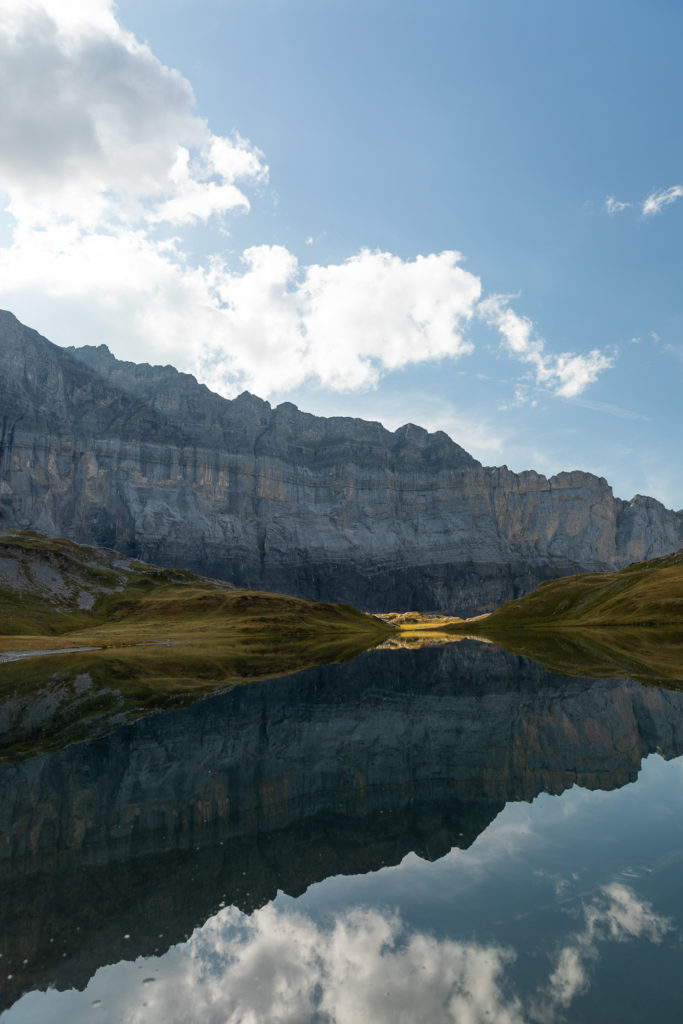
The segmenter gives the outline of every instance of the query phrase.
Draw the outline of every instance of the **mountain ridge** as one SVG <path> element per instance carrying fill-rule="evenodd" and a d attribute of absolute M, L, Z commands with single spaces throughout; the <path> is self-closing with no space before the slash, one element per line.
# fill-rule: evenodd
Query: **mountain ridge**
<path fill-rule="evenodd" d="M 113 548 L 125 555 L 230 580 L 236 584 L 328 601 L 347 601 L 375 612 L 403 607 L 476 615 L 531 590 L 542 580 L 571 573 L 619 568 L 634 561 L 666 554 L 683 545 L 683 516 L 650 497 L 615 498 L 606 479 L 576 470 L 548 478 L 531 470 L 517 474 L 504 467 L 485 467 L 445 434 L 407 424 L 392 433 L 377 422 L 343 417 L 318 417 L 285 403 L 275 407 L 247 392 L 229 401 L 171 366 L 159 367 L 118 361 L 105 346 L 61 349 L 5 312 L 0 316 L 0 524 Z"/>

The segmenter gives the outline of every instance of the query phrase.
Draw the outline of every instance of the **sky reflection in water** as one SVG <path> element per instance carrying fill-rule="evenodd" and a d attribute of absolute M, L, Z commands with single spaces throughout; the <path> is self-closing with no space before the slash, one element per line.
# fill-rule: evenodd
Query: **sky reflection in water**
<path fill-rule="evenodd" d="M 433 864 L 409 853 L 399 865 L 361 876 L 338 876 L 313 885 L 298 899 L 282 895 L 249 916 L 227 905 L 162 957 L 147 957 L 99 969 L 84 991 L 29 993 L 0 1018 L 4 1024 L 73 1021 L 255 1022 L 383 1022 L 411 1021 L 517 1024 L 527 1021 L 642 1021 L 655 1006 L 658 1021 L 680 1020 L 683 1005 L 676 979 L 681 953 L 683 830 L 683 760 L 646 759 L 638 782 L 609 793 L 572 789 L 560 797 L 540 796 L 531 804 L 510 804 L 468 850 L 455 850 Z"/>

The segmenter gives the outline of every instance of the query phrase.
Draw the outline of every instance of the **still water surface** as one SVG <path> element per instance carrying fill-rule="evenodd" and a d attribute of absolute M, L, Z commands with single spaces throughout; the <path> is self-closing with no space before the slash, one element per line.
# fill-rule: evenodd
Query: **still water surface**
<path fill-rule="evenodd" d="M 3 1024 L 50 1022 L 427 1022 L 681 1022 L 683 1012 L 683 694 L 619 679 L 596 681 L 563 677 L 490 646 L 469 641 L 437 650 L 373 652 L 351 662 L 244 687 L 184 709 L 139 721 L 105 737 L 0 768 L 0 985 Z"/>

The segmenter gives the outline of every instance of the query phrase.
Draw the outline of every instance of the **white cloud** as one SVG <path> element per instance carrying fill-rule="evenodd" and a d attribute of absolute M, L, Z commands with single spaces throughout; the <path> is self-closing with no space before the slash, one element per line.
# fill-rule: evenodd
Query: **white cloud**
<path fill-rule="evenodd" d="M 189 1020 L 249 1024 L 264 1021 L 290 1024 L 314 1018 L 336 1024 L 356 1024 L 360 1021 L 391 1024 L 398 1020 L 424 1020 L 436 1024 L 523 1024 L 520 1000 L 501 991 L 504 970 L 515 955 L 500 946 L 439 940 L 423 932 L 406 933 L 399 918 L 372 910 L 355 909 L 341 915 L 327 928 L 300 914 L 267 907 L 246 918 L 233 909 L 224 910 L 191 936 L 171 975 L 143 990 L 132 985 L 113 994 L 116 1017 L 131 1024 L 151 1020 L 177 1022 Z M 90 992 L 101 992 L 98 976 L 90 983 Z M 112 1011 L 111 998 L 102 992 L 103 1003 Z"/>
<path fill-rule="evenodd" d="M 166 223 L 177 225 L 209 220 L 213 215 L 221 215 L 240 207 L 248 211 L 250 207 L 249 201 L 236 185 L 235 181 L 246 178 L 253 182 L 265 180 L 267 170 L 260 161 L 261 154 L 238 135 L 233 142 L 212 136 L 204 160 L 191 162 L 191 152 L 183 146 L 179 147 L 174 165 L 169 172 L 169 178 L 174 187 L 173 195 L 148 212 L 146 218 L 151 224 Z M 217 181 L 211 175 L 218 175 Z"/>
<path fill-rule="evenodd" d="M 68 218 L 90 229 L 148 218 L 156 222 L 166 219 L 176 223 L 249 204 L 235 182 L 261 181 L 266 172 L 259 153 L 240 137 L 229 139 L 213 136 L 203 120 L 193 114 L 194 98 L 190 84 L 178 72 L 162 65 L 149 49 L 117 24 L 111 0 L 22 0 L 0 0 L 0 92 L 4 98 L 0 111 L 0 189 L 9 195 L 11 211 L 20 223 L 37 223 L 44 227 Z"/>
<path fill-rule="evenodd" d="M 57 338 L 75 343 L 109 342 L 119 356 L 169 361 L 194 372 L 215 389 L 227 395 L 248 388 L 263 396 L 311 381 L 335 390 L 373 387 L 383 372 L 410 364 L 468 353 L 473 349 L 460 330 L 472 315 L 480 289 L 479 279 L 458 266 L 459 254 L 448 252 L 405 261 L 386 253 L 364 251 L 340 265 L 299 267 L 297 259 L 283 246 L 260 246 L 246 250 L 239 273 L 217 261 L 207 268 L 186 266 L 172 242 L 163 246 L 139 230 L 127 229 L 114 234 L 83 232 L 77 225 L 54 226 L 38 240 L 34 228 L 18 229 L 13 245 L 0 254 L 0 275 L 4 294 L 18 313 L 34 289 L 74 303 L 87 327 L 85 337 Z"/>
<path fill-rule="evenodd" d="M 611 939 L 618 941 L 625 941 L 638 938 L 644 938 L 656 944 L 660 943 L 665 934 L 673 928 L 672 920 L 655 913 L 650 904 L 639 899 L 633 889 L 619 882 L 613 882 L 603 887 L 602 894 L 606 898 L 603 904 L 598 903 L 588 908 L 586 915 L 587 925 L 587 933 L 591 939 L 600 934 L 600 929 L 604 928 Z"/>
<path fill-rule="evenodd" d="M 614 215 L 632 206 L 631 202 L 625 202 L 617 200 L 614 196 L 608 196 L 605 201 L 605 208 L 608 214 Z"/>
<path fill-rule="evenodd" d="M 174 363 L 228 396 L 247 388 L 264 396 L 309 384 L 337 391 L 373 388 L 385 373 L 429 361 L 460 358 L 475 349 L 465 330 L 478 310 L 498 326 L 511 354 L 534 367 L 536 381 L 560 395 L 573 396 L 584 390 L 612 361 L 600 353 L 548 355 L 526 319 L 515 314 L 499 296 L 480 304 L 481 281 L 461 266 L 461 254 L 451 250 L 407 259 L 366 249 L 338 264 L 300 266 L 295 255 L 280 245 L 248 247 L 237 267 L 218 257 L 194 263 L 187 254 L 182 232 L 188 225 L 222 223 L 227 213 L 249 210 L 248 190 L 264 185 L 268 172 L 262 153 L 241 136 L 217 137 L 195 112 L 191 86 L 179 72 L 165 66 L 116 21 L 114 0 L 0 0 L 0 187 L 13 223 L 12 242 L 0 252 L 0 294 L 3 304 L 62 344 L 108 343 L 118 357 Z"/>
<path fill-rule="evenodd" d="M 460 255 L 451 251 L 404 261 L 390 254 L 365 250 L 341 264 L 300 268 L 295 257 L 281 246 L 262 246 L 248 249 L 243 256 L 244 271 L 236 274 L 219 267 L 214 282 L 225 320 L 226 337 L 205 354 L 201 374 L 220 387 L 236 371 L 262 394 L 295 387 L 308 379 L 335 390 L 373 387 L 383 372 L 413 363 L 470 353 L 472 345 L 463 338 L 460 328 L 472 316 L 480 291 L 480 280 L 458 266 Z"/>
<path fill-rule="evenodd" d="M 672 203 L 683 196 L 683 185 L 675 185 L 665 189 L 651 193 L 643 203 L 642 212 L 645 216 L 649 216 L 657 214 L 666 206 Z"/>
<path fill-rule="evenodd" d="M 546 351 L 544 340 L 535 336 L 533 323 L 527 318 L 516 313 L 509 306 L 509 296 L 493 295 L 479 304 L 479 314 L 491 325 L 496 327 L 501 334 L 505 348 L 518 359 L 532 366 L 536 384 L 547 388 L 557 395 L 569 398 L 581 394 L 589 384 L 593 383 L 602 371 L 612 366 L 615 359 L 595 349 L 585 354 L 565 353 L 551 354 Z"/>
<path fill-rule="evenodd" d="M 599 959 L 599 944 L 608 940 L 622 942 L 641 938 L 658 945 L 673 926 L 671 919 L 658 915 L 649 903 L 640 899 L 632 888 L 616 881 L 602 887 L 592 901 L 583 907 L 584 928 L 572 935 L 556 956 L 556 964 L 534 1013 L 534 1019 L 551 1022 L 557 1020 L 557 1008 L 566 1009 L 576 996 L 586 991 L 590 985 L 590 966 Z"/>
<path fill-rule="evenodd" d="M 115 31 L 117 27 L 113 13 L 113 3 L 109 0 L 22 0 L 21 4 L 13 0 L 0 0 L 0 30 L 13 39 L 21 35 L 28 23 L 47 17 L 52 19 L 60 35 L 66 41 L 74 41 L 83 35 L 93 31 Z"/>
<path fill-rule="evenodd" d="M 406 262 L 388 253 L 363 251 L 339 265 L 300 267 L 294 255 L 280 245 L 248 248 L 237 271 L 219 259 L 192 266 L 185 256 L 182 239 L 168 232 L 250 206 L 243 184 L 260 185 L 268 175 L 261 153 L 237 134 L 231 139 L 214 136 L 195 114 L 191 86 L 178 72 L 163 66 L 148 49 L 117 24 L 110 0 L 65 3 L 54 0 L 32 0 L 23 5 L 0 0 L 0 189 L 7 194 L 14 225 L 12 244 L 0 253 L 2 300 L 19 314 L 36 309 L 36 296 L 55 324 L 65 307 L 77 329 L 54 339 L 66 343 L 108 342 L 119 356 L 169 361 L 194 372 L 227 395 L 247 387 L 264 395 L 309 381 L 334 389 L 371 388 L 385 371 L 424 361 L 463 355 L 473 349 L 461 332 L 480 295 L 480 280 L 460 267 L 457 252 L 425 255 Z"/>

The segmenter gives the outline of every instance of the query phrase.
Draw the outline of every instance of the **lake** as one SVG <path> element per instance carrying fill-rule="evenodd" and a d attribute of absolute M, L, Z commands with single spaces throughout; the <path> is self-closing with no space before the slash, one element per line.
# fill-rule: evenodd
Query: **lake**
<path fill-rule="evenodd" d="M 524 1022 L 681 1022 L 683 955 L 683 692 L 641 685 L 625 678 L 594 680 L 561 676 L 487 643 L 470 640 L 432 649 L 369 652 L 352 661 L 236 688 L 185 708 L 140 719 L 105 736 L 0 766 L 0 1021 L 4 1024 L 67 1022 L 289 1022 L 293 1024 L 435 1022 L 520 1024 Z"/>

